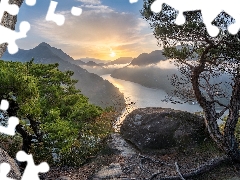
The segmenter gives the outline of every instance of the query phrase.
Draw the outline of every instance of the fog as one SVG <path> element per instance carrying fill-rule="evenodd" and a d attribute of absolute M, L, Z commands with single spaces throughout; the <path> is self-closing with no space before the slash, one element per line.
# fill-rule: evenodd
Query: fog
<path fill-rule="evenodd" d="M 115 65 L 111 65 L 97 66 L 91 66 L 83 65 L 79 66 L 87 70 L 88 72 L 96 74 L 100 76 L 103 75 L 108 74 L 112 74 L 112 73 L 114 70 L 122 68 L 128 65 L 129 64 L 113 64 Z"/>

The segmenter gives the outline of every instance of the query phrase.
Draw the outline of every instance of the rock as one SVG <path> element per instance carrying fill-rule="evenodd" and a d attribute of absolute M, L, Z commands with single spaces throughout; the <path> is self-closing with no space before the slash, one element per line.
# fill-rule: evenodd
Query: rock
<path fill-rule="evenodd" d="M 137 151 L 124 139 L 122 137 L 119 133 L 112 133 L 111 136 L 112 137 L 108 139 L 108 143 L 107 144 L 109 149 L 116 155 L 116 154 L 121 157 L 128 158 L 129 158 L 135 155 L 138 155 L 139 152 Z M 127 179 L 121 176 L 124 175 L 123 171 L 122 171 L 120 163 L 111 163 L 111 164 L 107 166 L 103 166 L 100 170 L 95 173 L 92 180 L 108 179 L 115 180 L 129 180 L 127 177 Z"/>
<path fill-rule="evenodd" d="M 61 176 L 56 179 L 57 180 L 71 180 L 71 178 L 66 176 Z"/>
<path fill-rule="evenodd" d="M 102 179 L 110 179 L 119 178 L 123 173 L 121 169 L 121 165 L 118 163 L 112 163 L 108 166 L 105 166 L 99 171 L 95 174 L 93 180 Z"/>
<path fill-rule="evenodd" d="M 240 180 L 240 177 L 232 177 L 234 178 L 230 178 L 227 180 Z"/>
<path fill-rule="evenodd" d="M 123 123 L 120 129 L 120 132 L 123 137 L 124 138 L 132 143 L 141 150 L 145 150 L 152 149 L 159 150 L 173 148 L 183 148 L 186 146 L 193 146 L 203 141 L 204 139 L 209 137 L 209 136 L 206 130 L 203 118 L 194 114 L 178 110 L 174 110 L 169 108 L 141 108 L 135 110 L 128 114 Z"/>
<path fill-rule="evenodd" d="M 121 135 L 117 133 L 112 133 L 111 136 L 111 138 L 108 143 L 109 148 L 113 149 L 114 150 L 119 152 L 121 156 L 126 157 L 127 157 L 134 155 L 139 153 L 127 142 L 126 142 L 125 138 L 124 140 Z"/>
<path fill-rule="evenodd" d="M 14 159 L 13 159 L 9 156 L 7 152 L 6 152 L 0 148 L 0 164 L 3 163 L 9 163 L 11 167 L 11 169 L 9 173 L 8 172 L 8 177 L 9 177 L 15 180 L 20 180 L 21 178 L 21 174 L 19 168 Z"/>

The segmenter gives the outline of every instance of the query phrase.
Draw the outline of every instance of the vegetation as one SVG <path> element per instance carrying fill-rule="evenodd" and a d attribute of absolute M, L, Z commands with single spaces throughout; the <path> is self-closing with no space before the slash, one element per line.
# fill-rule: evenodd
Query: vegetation
<path fill-rule="evenodd" d="M 240 119 L 239 119 L 236 125 L 235 134 L 237 141 L 240 142 Z M 226 115 L 223 119 L 223 122 L 220 126 L 221 132 L 224 133 L 224 128 L 226 124 L 228 118 L 227 117 Z"/>
<path fill-rule="evenodd" d="M 240 33 L 233 35 L 229 34 L 227 30 L 228 26 L 234 22 L 232 18 L 225 13 L 221 13 L 214 21 L 213 24 L 219 27 L 220 31 L 217 37 L 210 37 L 202 20 L 201 11 L 185 12 L 186 22 L 183 26 L 179 26 L 174 23 L 177 14 L 178 13 L 164 3 L 161 13 L 154 13 L 150 11 L 153 0 L 145 0 L 142 12 L 143 17 L 148 21 L 160 46 L 164 48 L 164 55 L 168 58 L 174 59 L 177 66 L 182 76 L 173 75 L 171 82 L 176 88 L 174 91 L 175 96 L 188 102 L 196 99 L 203 109 L 207 128 L 212 138 L 218 145 L 233 161 L 240 162 L 240 153 L 238 140 L 236 137 L 236 126 L 238 122 L 240 106 L 240 51 Z M 222 133 L 217 123 L 225 112 L 230 112 L 227 118 Z M 231 81 L 226 82 L 224 81 L 218 82 L 214 81 L 224 75 L 227 75 Z M 216 110 L 219 110 L 215 107 L 221 107 L 220 112 Z M 169 100 L 175 101 L 171 96 Z M 226 90 L 231 89 L 230 93 Z"/>
<path fill-rule="evenodd" d="M 13 154 L 18 150 L 21 145 L 23 150 L 28 153 L 33 153 L 35 159 L 39 161 L 46 160 L 49 164 L 60 165 L 68 165 L 75 166 L 81 164 L 90 156 L 97 152 L 101 146 L 104 140 L 112 130 L 112 120 L 115 114 L 112 108 L 103 109 L 88 102 L 88 98 L 83 95 L 74 87 L 77 81 L 70 78 L 74 73 L 70 71 L 62 72 L 58 69 L 58 64 L 52 64 L 46 65 L 40 64 L 36 64 L 32 61 L 25 63 L 0 61 L 0 99 L 5 99 L 9 101 L 10 106 L 1 122 L 3 125 L 7 116 L 16 116 L 20 119 L 20 123 L 16 128 L 17 136 L 11 139 L 1 136 L 1 141 L 6 142 L 1 144 L 2 148 L 8 147 Z"/>

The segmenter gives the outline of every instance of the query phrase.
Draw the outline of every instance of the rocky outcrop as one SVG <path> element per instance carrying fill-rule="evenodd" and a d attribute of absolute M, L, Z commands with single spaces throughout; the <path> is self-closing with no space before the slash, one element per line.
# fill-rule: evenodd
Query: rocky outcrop
<path fill-rule="evenodd" d="M 71 178 L 66 176 L 62 176 L 56 179 L 57 180 L 71 180 Z"/>
<path fill-rule="evenodd" d="M 20 180 L 21 178 L 21 174 L 19 168 L 16 163 L 15 160 L 10 157 L 4 150 L 0 149 L 0 164 L 3 163 L 9 163 L 11 167 L 11 171 L 8 173 L 8 177 L 10 177 L 16 180 Z"/>
<path fill-rule="evenodd" d="M 159 150 L 163 149 L 176 148 L 183 148 L 186 146 L 193 146 L 204 141 L 204 139 L 209 137 L 209 136 L 205 128 L 204 121 L 202 117 L 190 113 L 172 109 L 168 108 L 141 108 L 135 110 L 128 115 L 124 121 L 120 129 L 121 134 L 124 138 L 132 143 L 136 146 L 141 150 L 154 149 Z"/>

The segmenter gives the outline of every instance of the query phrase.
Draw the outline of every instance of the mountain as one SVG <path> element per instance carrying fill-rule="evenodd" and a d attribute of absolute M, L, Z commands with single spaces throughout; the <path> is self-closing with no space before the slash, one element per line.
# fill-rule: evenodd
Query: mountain
<path fill-rule="evenodd" d="M 80 66 L 102 66 L 105 64 L 101 63 L 97 64 L 96 62 L 92 61 L 85 62 L 80 60 L 74 60 L 69 62 L 72 62 L 70 63 Z"/>
<path fill-rule="evenodd" d="M 114 86 L 109 82 L 103 79 L 96 74 L 90 73 L 86 70 L 76 65 L 71 63 L 71 62 L 75 60 L 61 50 L 53 47 L 46 43 L 42 43 L 32 49 L 28 50 L 23 50 L 19 49 L 18 53 L 12 55 L 7 52 L 6 51 L 1 59 L 6 60 L 17 61 L 22 62 L 26 62 L 34 58 L 34 62 L 37 63 L 49 64 L 52 63 L 58 63 L 60 71 L 65 71 L 70 70 L 74 72 L 73 79 L 77 79 L 78 83 L 76 84 L 76 88 L 81 90 L 81 93 L 88 97 L 90 102 L 97 105 L 103 107 L 121 105 L 123 105 L 125 102 L 123 94 Z"/>
<path fill-rule="evenodd" d="M 111 60 L 100 60 L 100 59 L 85 57 L 87 58 L 83 58 L 77 59 L 74 61 L 79 61 L 79 60 L 86 63 L 90 61 L 92 61 L 98 64 L 100 64 L 98 63 L 104 64 L 110 61 Z"/>
<path fill-rule="evenodd" d="M 70 56 L 64 52 L 60 49 L 54 48 L 56 47 L 51 47 L 51 46 L 44 42 L 40 44 L 42 45 L 40 46 L 44 46 L 45 45 L 50 48 L 53 53 L 56 54 L 62 59 L 66 61 L 71 62 L 75 60 Z"/>
<path fill-rule="evenodd" d="M 117 59 L 112 61 L 108 60 L 102 60 L 94 58 L 90 58 L 86 57 L 88 58 L 83 58 L 75 60 L 76 63 L 73 64 L 83 65 L 94 66 L 104 66 L 108 65 L 123 64 L 127 64 L 131 62 L 133 58 L 131 57 L 121 57 Z"/>
<path fill-rule="evenodd" d="M 89 72 L 99 75 L 99 76 L 107 74 L 111 74 L 115 69 L 123 68 L 121 67 L 125 66 L 131 62 L 132 58 L 130 57 L 122 57 L 117 59 L 106 63 L 105 61 L 93 58 L 84 58 L 73 61 L 70 62 L 81 67 L 85 69 Z M 103 62 L 105 63 L 100 63 Z"/>
<path fill-rule="evenodd" d="M 173 87 L 170 83 L 169 78 L 173 74 L 178 74 L 178 73 L 177 69 L 164 69 L 154 65 L 152 66 L 128 66 L 118 69 L 114 70 L 111 75 L 114 78 L 121 79 L 127 81 L 129 81 L 140 84 L 143 86 L 155 89 L 161 89 L 170 94 L 173 89 Z"/>
<path fill-rule="evenodd" d="M 83 65 L 87 65 L 85 64 L 87 63 L 80 60 L 73 60 L 75 61 L 71 61 L 71 63 L 79 66 Z"/>
<path fill-rule="evenodd" d="M 156 50 L 149 53 L 143 53 L 138 56 L 138 57 L 133 59 L 130 64 L 124 67 L 117 69 L 114 70 L 111 74 L 112 77 L 120 79 L 137 83 L 147 87 L 161 89 L 165 90 L 167 92 L 171 92 L 172 88 L 172 87 L 169 80 L 169 76 L 178 72 L 175 68 L 169 68 L 170 64 L 167 63 L 169 63 L 163 55 L 161 50 Z M 168 68 L 161 68 L 161 63 L 166 64 L 167 64 Z"/>
<path fill-rule="evenodd" d="M 129 65 L 119 69 L 115 69 L 111 74 L 111 77 L 140 84 L 140 85 L 151 88 L 156 89 L 161 89 L 168 93 L 168 94 L 172 94 L 172 93 L 175 88 L 175 87 L 171 85 L 171 78 L 173 75 L 177 75 L 178 77 L 182 77 L 182 75 L 179 70 L 175 67 L 171 60 L 161 60 L 157 63 L 151 64 L 146 65 L 146 62 L 152 62 L 154 61 L 149 61 L 148 56 L 147 54 L 143 55 L 146 57 L 145 65 L 132 65 L 132 63 Z M 218 77 L 219 76 L 214 77 L 209 80 L 210 84 L 219 84 L 218 88 L 223 90 L 225 96 L 227 97 L 223 98 L 219 98 L 218 100 L 223 104 L 228 104 L 229 99 L 228 95 L 231 94 L 232 89 L 230 85 L 232 82 L 231 77 L 227 74 L 222 74 L 222 75 Z M 184 88 L 189 89 L 192 87 L 190 80 L 189 82 L 184 84 Z M 204 79 L 203 79 L 199 81 L 202 85 L 206 83 Z M 220 107 L 217 104 L 216 107 Z M 142 62 L 144 61 L 139 61 Z M 142 63 L 137 63 L 140 64 Z"/>
<path fill-rule="evenodd" d="M 152 64 L 155 64 L 161 61 L 162 60 L 166 60 L 166 59 L 165 55 L 164 57 L 161 50 L 156 50 L 152 52 L 148 54 L 149 53 L 144 53 L 140 54 L 137 58 L 135 58 L 131 61 L 130 65 L 144 66 Z"/>
<path fill-rule="evenodd" d="M 88 66 L 102 66 L 101 62 L 100 64 L 97 64 L 97 63 L 93 61 L 88 61 L 90 62 L 86 62 L 85 65 Z"/>
<path fill-rule="evenodd" d="M 107 64 L 107 65 L 122 64 L 127 64 L 131 62 L 133 58 L 131 57 L 121 57 L 108 63 Z"/>

